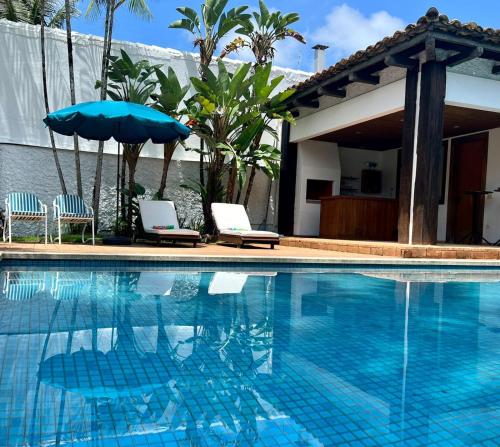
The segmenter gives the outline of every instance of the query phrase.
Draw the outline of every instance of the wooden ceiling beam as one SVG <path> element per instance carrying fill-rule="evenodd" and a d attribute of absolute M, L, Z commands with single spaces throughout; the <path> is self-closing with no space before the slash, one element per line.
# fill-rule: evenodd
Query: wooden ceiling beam
<path fill-rule="evenodd" d="M 316 109 L 319 108 L 319 101 L 314 99 L 300 98 L 297 99 L 293 101 L 293 105 L 296 107 L 300 107 Z"/>
<path fill-rule="evenodd" d="M 325 85 L 318 88 L 317 92 L 319 97 L 320 96 L 330 96 L 340 98 L 345 98 L 346 96 L 346 90 L 343 88 L 338 88 L 334 86 Z"/>
<path fill-rule="evenodd" d="M 483 53 L 483 47 L 475 47 L 473 48 L 469 48 L 447 58 L 445 62 L 448 66 L 452 67 L 461 63 L 477 58 L 481 57 Z"/>
<path fill-rule="evenodd" d="M 384 59 L 386 66 L 394 66 L 409 69 L 416 67 L 419 63 L 419 59 L 412 59 L 412 58 L 400 55 L 389 55 Z"/>
<path fill-rule="evenodd" d="M 373 85 L 377 85 L 380 81 L 380 76 L 367 73 L 359 71 L 351 71 L 348 78 L 350 82 L 356 82 L 365 83 Z"/>

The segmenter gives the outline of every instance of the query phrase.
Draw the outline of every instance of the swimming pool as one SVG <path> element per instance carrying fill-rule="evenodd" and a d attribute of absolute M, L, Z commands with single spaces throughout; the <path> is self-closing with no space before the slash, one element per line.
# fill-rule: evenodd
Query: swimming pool
<path fill-rule="evenodd" d="M 1 272 L 0 323 L 0 446 L 55 445 L 92 446 L 303 446 L 339 445 L 354 446 L 396 445 L 419 446 L 499 445 L 500 428 L 500 272 L 472 272 L 373 270 L 277 271 L 269 267 L 226 268 L 215 271 L 191 271 L 187 269 L 108 269 L 28 267 L 6 268 Z"/>

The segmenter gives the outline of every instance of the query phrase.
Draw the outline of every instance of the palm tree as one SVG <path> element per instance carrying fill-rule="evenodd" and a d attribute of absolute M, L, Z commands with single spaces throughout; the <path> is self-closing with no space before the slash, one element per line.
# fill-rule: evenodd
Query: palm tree
<path fill-rule="evenodd" d="M 104 34 L 103 45 L 103 49 L 101 63 L 100 92 L 100 99 L 105 101 L 107 94 L 107 73 L 111 50 L 114 21 L 114 17 L 117 10 L 125 4 L 128 6 L 129 11 L 135 15 L 148 20 L 152 18 L 152 14 L 147 4 L 146 0 L 91 0 L 88 7 L 86 14 L 90 16 L 97 16 L 101 14 L 104 6 L 105 10 Z M 96 229 L 98 227 L 99 211 L 100 195 L 102 175 L 102 170 L 104 150 L 104 142 L 100 141 L 98 145 L 95 178 L 94 177 L 93 206 L 95 216 Z"/>
<path fill-rule="evenodd" d="M 53 28 L 60 28 L 64 27 L 65 7 L 61 0 L 4 0 L 4 8 L 0 12 L 0 18 L 15 22 L 22 22 L 40 26 L 42 23 L 46 26 Z M 74 15 L 78 13 L 73 2 L 69 2 L 72 6 L 72 10 L 71 14 Z"/>
<path fill-rule="evenodd" d="M 166 75 L 160 68 L 155 69 L 160 89 L 160 94 L 153 94 L 152 98 L 155 102 L 154 107 L 164 113 L 178 120 L 181 114 L 179 108 L 190 87 L 189 85 L 181 86 L 174 70 L 169 66 Z M 159 200 L 163 199 L 166 185 L 166 181 L 170 162 L 174 152 L 178 144 L 178 140 L 164 144 L 164 153 L 162 174 L 159 188 L 156 196 Z"/>
<path fill-rule="evenodd" d="M 300 16 L 296 13 L 290 13 L 284 14 L 280 11 L 270 12 L 266 6 L 263 0 L 259 0 L 259 13 L 255 12 L 252 19 L 246 21 L 236 32 L 241 35 L 235 39 L 225 47 L 221 54 L 222 58 L 231 53 L 243 48 L 249 48 L 254 55 L 256 65 L 262 66 L 273 60 L 276 51 L 275 44 L 278 42 L 287 38 L 292 38 L 305 45 L 305 39 L 301 34 L 290 28 L 290 25 L 298 21 Z M 256 171 L 259 168 L 258 157 L 251 157 L 251 170 L 244 198 L 243 205 L 247 208 L 251 192 L 253 187 Z M 262 135 L 258 135 L 255 140 L 253 145 L 253 149 L 263 155 L 262 148 L 260 145 Z M 273 158 L 275 154 L 272 144 L 266 146 L 271 149 L 271 153 L 267 154 L 265 158 Z M 268 196 L 270 195 L 273 176 L 269 176 L 269 181 Z M 268 197 L 267 204 L 269 206 L 270 197 Z M 264 218 L 267 222 L 267 211 Z"/>
<path fill-rule="evenodd" d="M 235 31 L 242 36 L 236 38 L 224 48 L 220 56 L 223 57 L 242 48 L 248 48 L 253 52 L 255 59 L 257 65 L 264 65 L 273 60 L 275 55 L 275 44 L 279 41 L 289 38 L 293 38 L 299 42 L 305 44 L 305 39 L 301 34 L 288 27 L 299 20 L 299 14 L 295 13 L 290 13 L 284 14 L 280 11 L 270 12 L 265 4 L 263 0 L 259 0 L 259 13 L 253 12 L 253 20 L 249 19 L 244 22 L 240 28 Z"/>
<path fill-rule="evenodd" d="M 44 100 L 44 104 L 46 115 L 50 112 L 47 83 L 46 68 L 45 35 L 45 27 L 58 28 L 62 28 L 67 12 L 70 15 L 77 15 L 78 11 L 75 7 L 74 2 L 66 0 L 68 4 L 66 5 L 57 0 L 5 0 L 5 7 L 0 14 L 0 18 L 4 18 L 11 21 L 28 23 L 40 26 L 41 59 L 42 63 L 42 81 Z M 49 127 L 49 136 L 54 159 L 62 193 L 66 194 L 67 190 L 58 155 L 52 130 Z"/>
<path fill-rule="evenodd" d="M 191 8 L 187 7 L 180 7 L 175 9 L 184 17 L 174 22 L 169 25 L 170 28 L 183 29 L 189 31 L 194 37 L 194 46 L 199 48 L 200 64 L 198 68 L 201 79 L 205 81 L 205 70 L 211 63 L 219 41 L 235 28 L 250 19 L 250 15 L 243 13 L 249 8 L 246 6 L 242 6 L 230 9 L 227 13 L 224 11 L 229 0 L 206 0 L 201 6 L 201 15 Z M 199 183 L 201 188 L 205 188 L 205 183 L 204 166 L 206 158 L 210 156 L 205 151 L 204 140 L 201 140 L 199 154 Z M 211 210 L 206 207 L 206 202 L 202 200 L 202 205 L 205 222 L 211 222 Z"/>
<path fill-rule="evenodd" d="M 71 17 L 74 6 L 70 0 L 65 0 L 64 3 L 67 43 L 68 63 L 71 105 L 76 105 L 75 85 L 74 74 L 73 47 L 72 38 Z M 74 146 L 75 167 L 77 191 L 78 196 L 83 197 L 83 193 L 81 173 L 79 143 L 77 134 L 73 134 Z"/>

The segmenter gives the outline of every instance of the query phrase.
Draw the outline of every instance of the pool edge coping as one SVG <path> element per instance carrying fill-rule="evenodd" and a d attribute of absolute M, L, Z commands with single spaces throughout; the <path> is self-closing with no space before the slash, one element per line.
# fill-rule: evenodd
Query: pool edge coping
<path fill-rule="evenodd" d="M 136 262 L 140 261 L 151 262 L 183 263 L 187 262 L 206 263 L 238 263 L 253 264 L 257 263 L 276 264 L 347 265 L 357 266 L 362 265 L 372 265 L 395 266 L 401 265 L 420 266 L 455 266 L 500 267 L 500 260 L 416 258 L 382 257 L 378 258 L 368 257 L 348 257 L 324 258 L 320 257 L 248 256 L 200 255 L 164 254 L 160 255 L 144 254 L 115 254 L 89 253 L 32 252 L 10 252 L 0 251 L 0 262 L 10 260 L 59 261 L 69 260 L 82 261 L 103 261 Z"/>

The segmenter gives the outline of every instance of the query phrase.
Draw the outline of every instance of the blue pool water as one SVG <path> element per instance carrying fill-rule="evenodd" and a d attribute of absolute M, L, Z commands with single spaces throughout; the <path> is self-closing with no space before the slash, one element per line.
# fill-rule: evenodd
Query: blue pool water
<path fill-rule="evenodd" d="M 496 446 L 500 443 L 500 272 L 451 273 L 442 271 L 385 271 L 275 272 L 271 271 L 237 272 L 148 271 L 62 270 L 23 267 L 0 271 L 0 446 L 33 446 L 50 445 L 140 447 L 171 446 Z"/>

